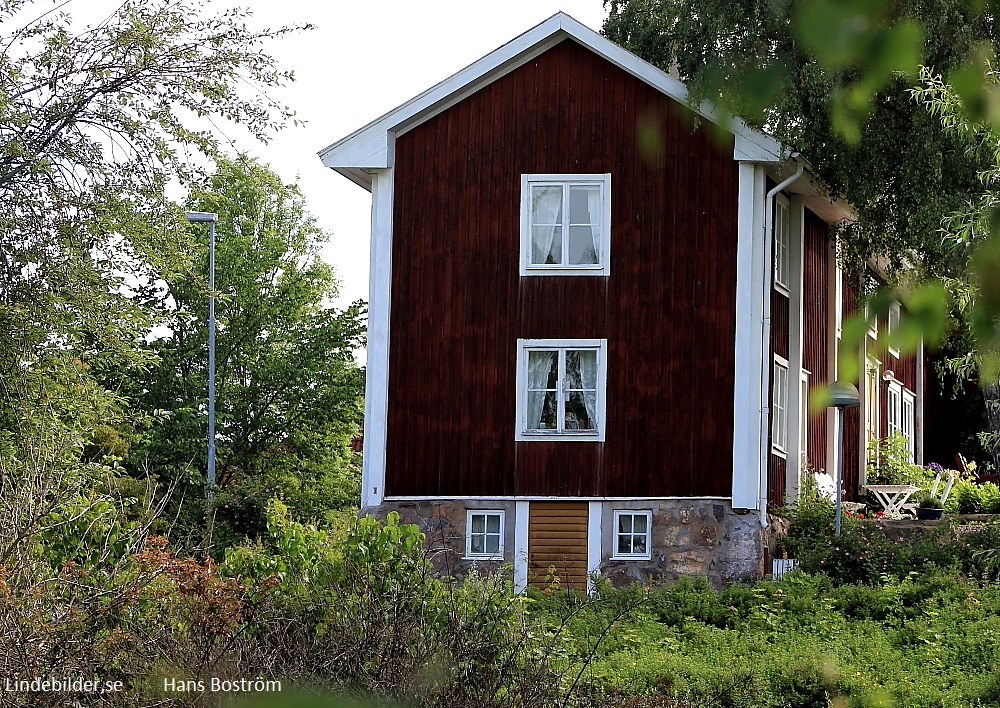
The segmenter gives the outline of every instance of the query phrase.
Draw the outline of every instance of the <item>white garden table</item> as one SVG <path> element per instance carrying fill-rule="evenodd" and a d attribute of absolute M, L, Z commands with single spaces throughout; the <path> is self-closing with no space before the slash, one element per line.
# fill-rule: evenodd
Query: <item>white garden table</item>
<path fill-rule="evenodd" d="M 875 485 L 866 485 L 867 489 L 873 493 L 879 502 L 883 506 L 885 517 L 895 519 L 902 518 L 902 509 L 911 495 L 921 489 L 915 485 Z"/>

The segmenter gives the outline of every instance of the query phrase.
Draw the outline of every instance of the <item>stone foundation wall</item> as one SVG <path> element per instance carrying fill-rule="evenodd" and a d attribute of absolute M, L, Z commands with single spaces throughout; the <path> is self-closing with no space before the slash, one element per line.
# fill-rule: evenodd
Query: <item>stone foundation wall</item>
<path fill-rule="evenodd" d="M 602 502 L 601 546 L 602 550 L 601 574 L 617 586 L 635 582 L 652 585 L 672 582 L 685 575 L 705 575 L 717 587 L 742 579 L 762 577 L 769 569 L 765 568 L 766 549 L 774 544 L 774 536 L 781 531 L 773 526 L 761 529 L 756 513 L 735 512 L 728 501 L 696 500 L 645 500 Z M 515 563 L 515 501 L 494 501 L 443 500 L 386 502 L 363 511 L 384 518 L 391 511 L 397 511 L 404 523 L 415 523 L 426 536 L 431 558 L 438 573 L 460 578 L 474 565 L 487 570 Z M 466 521 L 468 509 L 484 510 L 501 509 L 505 511 L 504 540 L 504 561 L 466 560 Z M 652 514 L 649 560 L 616 560 L 612 558 L 615 541 L 614 510 L 650 510 Z"/>
<path fill-rule="evenodd" d="M 755 513 L 736 513 L 728 501 L 694 500 L 661 500 L 663 501 L 604 502 L 602 513 L 602 555 L 601 574 L 615 585 L 637 582 L 649 585 L 671 583 L 685 575 L 705 575 L 717 587 L 746 578 L 759 578 L 765 573 L 764 562 L 765 534 Z M 614 510 L 652 510 L 651 558 L 647 560 L 616 560 L 612 558 L 615 540 Z"/>
<path fill-rule="evenodd" d="M 515 505 L 514 501 L 489 501 L 444 500 L 440 501 L 385 502 L 379 506 L 366 508 L 361 512 L 384 519 L 390 511 L 396 511 L 400 517 L 400 522 L 416 524 L 426 536 L 429 555 L 436 573 L 462 579 L 473 565 L 480 569 L 491 571 L 500 568 L 504 563 L 513 564 Z M 504 544 L 504 561 L 465 560 L 467 509 L 505 511 Z"/>

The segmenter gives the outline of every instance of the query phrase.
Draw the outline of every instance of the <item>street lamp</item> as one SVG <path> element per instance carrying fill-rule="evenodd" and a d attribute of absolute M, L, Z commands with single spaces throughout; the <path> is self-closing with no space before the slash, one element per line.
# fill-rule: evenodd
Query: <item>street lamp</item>
<path fill-rule="evenodd" d="M 208 458 L 206 498 L 210 517 L 211 513 L 215 482 L 215 464 L 216 460 L 215 433 L 215 299 L 215 227 L 218 217 L 217 213 L 205 212 L 186 212 L 185 217 L 191 223 L 209 223 L 209 290 L 208 357 Z"/>
<path fill-rule="evenodd" d="M 840 536 L 842 513 L 842 489 L 844 449 L 843 444 L 844 408 L 854 408 L 860 406 L 860 395 L 857 388 L 851 383 L 837 380 L 831 385 L 829 391 L 830 401 L 827 407 L 834 407 L 838 409 L 838 419 L 837 423 L 838 435 L 838 462 L 836 471 L 835 494 L 835 534 Z"/>

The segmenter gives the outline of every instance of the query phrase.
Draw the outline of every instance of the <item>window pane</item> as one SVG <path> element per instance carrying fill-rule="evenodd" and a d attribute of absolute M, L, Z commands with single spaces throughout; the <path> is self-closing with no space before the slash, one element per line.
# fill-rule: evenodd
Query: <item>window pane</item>
<path fill-rule="evenodd" d="M 646 539 L 645 534 L 641 536 L 633 536 L 633 553 L 640 554 L 646 554 Z"/>
<path fill-rule="evenodd" d="M 600 239 L 600 231 L 597 227 L 585 226 L 571 226 L 569 230 L 568 263 L 572 265 L 589 265 L 599 263 L 598 254 Z"/>
<path fill-rule="evenodd" d="M 528 354 L 528 390 L 553 390 L 557 389 L 558 373 L 558 351 L 537 350 L 530 350 Z"/>
<path fill-rule="evenodd" d="M 545 264 L 552 265 L 558 265 L 562 263 L 562 231 L 560 226 L 532 226 L 532 264 L 539 265 Z"/>
<path fill-rule="evenodd" d="M 486 529 L 489 533 L 498 534 L 500 529 L 500 518 L 499 514 L 491 514 L 486 517 L 487 521 Z"/>
<path fill-rule="evenodd" d="M 484 542 L 484 535 L 480 534 L 472 534 L 470 541 L 470 550 L 471 554 L 481 554 L 485 553 Z"/>
<path fill-rule="evenodd" d="M 585 393 L 570 391 L 566 400 L 566 429 L 573 429 L 588 430 L 596 428 L 596 421 L 594 415 L 596 404 L 596 393 Z"/>
<path fill-rule="evenodd" d="M 483 533 L 485 530 L 485 516 L 480 514 L 473 514 L 471 518 L 471 533 Z"/>
<path fill-rule="evenodd" d="M 601 187 L 596 185 L 570 185 L 570 225 L 600 225 L 601 217 Z"/>
<path fill-rule="evenodd" d="M 634 532 L 637 533 L 645 534 L 647 525 L 647 517 L 644 515 L 635 515 L 634 517 L 633 526 Z"/>
<path fill-rule="evenodd" d="M 555 392 L 547 391 L 527 392 L 527 429 L 556 429 L 556 412 L 557 403 Z"/>
<path fill-rule="evenodd" d="M 620 514 L 619 517 L 619 533 L 631 533 L 632 529 L 632 516 L 628 514 Z"/>
<path fill-rule="evenodd" d="M 562 223 L 562 206 L 563 188 L 559 185 L 536 185 L 531 187 L 531 225 L 558 225 Z"/>
<path fill-rule="evenodd" d="M 632 553 L 631 546 L 631 537 L 628 535 L 619 535 L 618 538 L 617 549 L 618 547 L 617 553 L 621 555 Z"/>
<path fill-rule="evenodd" d="M 485 538 L 485 543 L 486 553 L 493 554 L 497 554 L 499 550 L 499 535 L 489 534 Z"/>

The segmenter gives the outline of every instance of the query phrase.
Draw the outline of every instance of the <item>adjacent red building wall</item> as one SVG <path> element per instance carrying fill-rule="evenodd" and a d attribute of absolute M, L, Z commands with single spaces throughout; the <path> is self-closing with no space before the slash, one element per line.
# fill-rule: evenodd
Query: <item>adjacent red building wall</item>
<path fill-rule="evenodd" d="M 834 257 L 828 237 L 828 224 L 806 208 L 805 213 L 803 257 L 803 367 L 811 373 L 810 385 L 815 386 L 828 383 L 829 357 L 829 316 L 831 287 L 829 265 L 830 259 Z M 825 469 L 827 449 L 826 411 L 810 412 L 808 417 L 807 458 L 814 469 Z"/>
<path fill-rule="evenodd" d="M 727 495 L 731 493 L 737 213 L 737 172 L 731 135 L 713 136 L 704 123 L 695 130 L 686 110 L 673 101 L 569 39 L 396 139 L 386 495 L 607 495 L 612 496 Z M 516 339 L 521 338 L 604 338 L 608 339 L 607 442 L 514 442 Z M 518 277 L 520 174 L 525 173 L 608 173 L 612 175 L 611 277 Z"/>

